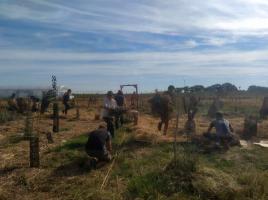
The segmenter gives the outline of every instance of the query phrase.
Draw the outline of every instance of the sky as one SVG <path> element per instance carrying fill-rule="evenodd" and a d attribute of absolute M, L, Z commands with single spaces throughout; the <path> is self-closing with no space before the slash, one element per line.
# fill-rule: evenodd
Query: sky
<path fill-rule="evenodd" d="M 268 86 L 268 0 L 262 0 L 148 0 L 36 0 L 0 0 L 0 87 L 46 87 L 51 85 L 51 76 L 56 74 L 59 85 L 64 85 L 80 92 L 101 92 L 118 89 L 120 84 L 138 84 L 141 91 L 163 90 L 171 84 L 180 87 L 187 85 L 202 85 L 207 86 L 217 83 L 230 82 L 244 89 L 251 85 Z"/>

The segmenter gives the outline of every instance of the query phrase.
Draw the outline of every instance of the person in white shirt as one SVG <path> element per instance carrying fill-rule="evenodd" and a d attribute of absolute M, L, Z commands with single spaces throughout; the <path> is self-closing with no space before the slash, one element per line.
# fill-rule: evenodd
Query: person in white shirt
<path fill-rule="evenodd" d="M 112 91 L 108 91 L 106 97 L 104 98 L 104 102 L 103 106 L 102 115 L 103 120 L 106 122 L 107 126 L 107 132 L 108 130 L 113 138 L 114 136 L 115 131 L 114 128 L 114 118 L 113 120 L 114 113 L 117 107 L 117 104 L 114 98 L 113 97 L 113 93 Z"/>

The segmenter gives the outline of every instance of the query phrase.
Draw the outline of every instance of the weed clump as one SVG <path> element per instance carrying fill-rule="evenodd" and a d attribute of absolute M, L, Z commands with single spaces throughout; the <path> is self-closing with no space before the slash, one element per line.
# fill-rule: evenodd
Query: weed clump
<path fill-rule="evenodd" d="M 6 122 L 10 121 L 14 121 L 16 119 L 16 115 L 12 112 L 5 110 L 1 110 L 0 113 L 0 124 L 6 123 Z"/>
<path fill-rule="evenodd" d="M 195 174 L 198 168 L 198 158 L 194 155 L 190 155 L 184 152 L 178 156 L 176 160 L 172 160 L 162 171 L 154 172 L 145 175 L 140 177 L 135 177 L 129 182 L 128 187 L 127 195 L 129 199 L 134 199 L 138 197 L 145 199 L 156 199 L 159 195 L 159 194 L 163 195 L 167 197 L 171 196 L 177 193 L 183 193 L 190 194 L 195 193 L 195 189 L 192 183 Z"/>

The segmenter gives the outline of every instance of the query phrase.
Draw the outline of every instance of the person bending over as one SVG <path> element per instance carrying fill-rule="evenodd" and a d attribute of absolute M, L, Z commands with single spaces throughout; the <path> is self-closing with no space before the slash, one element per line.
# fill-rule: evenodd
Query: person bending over
<path fill-rule="evenodd" d="M 106 126 L 103 124 L 101 125 L 100 125 L 98 129 L 93 131 L 89 133 L 88 140 L 85 147 L 86 151 L 89 156 L 93 158 L 92 161 L 94 162 L 90 163 L 96 168 L 96 166 L 97 162 L 102 161 L 109 162 L 112 158 L 111 154 L 112 150 L 111 136 L 109 132 L 106 130 Z"/>
<path fill-rule="evenodd" d="M 233 137 L 233 131 L 234 131 L 229 121 L 225 119 L 224 118 L 222 113 L 221 112 L 217 112 L 216 115 L 216 119 L 212 121 L 205 136 L 206 137 L 207 137 L 210 139 L 216 140 L 216 144 L 223 144 L 224 146 L 228 145 L 228 141 L 229 143 L 232 139 Z M 214 127 L 216 130 L 216 134 L 211 134 L 211 132 Z"/>

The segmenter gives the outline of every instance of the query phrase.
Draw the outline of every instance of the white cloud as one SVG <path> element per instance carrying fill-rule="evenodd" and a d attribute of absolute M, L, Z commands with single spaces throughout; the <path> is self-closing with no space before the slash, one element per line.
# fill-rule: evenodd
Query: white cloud
<path fill-rule="evenodd" d="M 205 1 L 195 0 L 174 0 L 134 1 L 117 0 L 112 2 L 99 0 L 85 1 L 77 1 L 75 4 L 68 1 L 60 1 L 58 4 L 53 1 L 39 1 L 31 0 L 26 4 L 19 3 L 20 1 L 2 3 L 0 7 L 0 15 L 11 18 L 24 19 L 36 21 L 43 23 L 50 23 L 67 30 L 88 31 L 98 31 L 102 30 L 115 31 L 141 31 L 155 33 L 176 34 L 181 33 L 194 32 L 199 30 L 212 32 L 225 31 L 231 34 L 268 34 L 268 5 L 266 1 L 240 0 L 209 0 Z"/>
<path fill-rule="evenodd" d="M 194 48 L 198 46 L 198 43 L 194 40 L 187 40 L 184 44 L 187 46 L 185 47 Z"/>
<path fill-rule="evenodd" d="M 165 52 L 127 53 L 84 53 L 68 52 L 46 51 L 30 51 L 20 50 L 14 51 L 0 50 L 0 66 L 9 65 L 9 67 L 0 67 L 0 72 L 16 72 L 26 70 L 28 71 L 41 69 L 46 72 L 55 71 L 65 74 L 81 75 L 98 73 L 104 75 L 142 75 L 151 74 L 172 75 L 200 76 L 201 77 L 219 75 L 226 76 L 231 75 L 261 75 L 268 72 L 266 67 L 268 51 L 247 51 L 243 52 L 237 51 L 225 52 L 227 51 L 212 52 L 208 51 L 200 52 L 175 52 L 171 53 Z M 12 62 L 15 58 L 16 62 Z"/>
<path fill-rule="evenodd" d="M 261 49 L 267 49 L 264 44 L 251 51 L 246 51 L 235 45 L 242 37 L 253 36 L 261 39 L 268 34 L 268 1 L 264 0 L 208 0 L 204 1 L 198 0 L 115 0 L 111 1 L 105 0 L 78 1 L 28 0 L 23 1 L 17 0 L 5 0 L 0 2 L 0 19 L 7 19 L 18 22 L 29 22 L 30 25 L 58 31 L 45 32 L 41 30 L 29 35 L 42 40 L 47 40 L 53 44 L 55 38 L 64 38 L 68 45 L 69 36 L 73 41 L 81 41 L 80 43 L 86 43 L 85 38 L 72 38 L 70 32 L 86 33 L 91 32 L 114 38 L 118 41 L 123 40 L 127 43 L 147 46 L 151 47 L 140 52 L 98 53 L 75 52 L 75 47 L 64 45 L 65 50 L 58 51 L 54 49 L 64 49 L 59 46 L 40 51 L 30 46 L 32 41 L 28 38 L 27 42 L 19 44 L 11 41 L 14 37 L 6 41 L 3 32 L 5 28 L 0 29 L 0 45 L 4 45 L 5 49 L 0 50 L 0 74 L 11 74 L 25 70 L 31 72 L 48 74 L 53 71 L 70 75 L 88 75 L 96 73 L 104 75 L 118 74 L 127 75 L 144 75 L 148 74 L 173 75 L 180 75 L 202 77 L 241 75 L 245 77 L 249 75 L 260 76 L 264 74 L 268 74 L 267 61 L 268 50 L 257 50 Z M 212 50 L 202 50 L 202 46 L 213 46 Z M 28 43 L 27 50 L 18 50 Z M 161 47 L 162 52 L 156 52 L 155 47 Z M 226 49 L 228 44 L 232 44 L 234 48 Z M 93 44 L 88 40 L 88 46 Z M 79 42 L 75 43 L 79 49 Z M 19 32 L 24 28 L 20 27 Z M 109 38 L 106 43 L 109 45 Z"/>
<path fill-rule="evenodd" d="M 207 45 L 216 46 L 220 47 L 225 45 L 227 44 L 231 44 L 236 42 L 236 39 L 232 38 L 226 38 L 222 37 L 222 38 L 215 37 L 212 37 L 205 39 L 204 44 Z"/>

